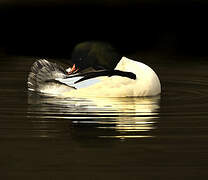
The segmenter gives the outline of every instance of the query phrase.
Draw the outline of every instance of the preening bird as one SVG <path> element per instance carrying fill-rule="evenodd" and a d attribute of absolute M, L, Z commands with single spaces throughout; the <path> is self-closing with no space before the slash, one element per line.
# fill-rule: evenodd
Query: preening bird
<path fill-rule="evenodd" d="M 121 57 L 111 46 L 105 43 L 95 42 L 85 42 L 76 46 L 72 55 L 72 59 L 79 65 L 74 65 L 70 68 L 66 69 L 55 63 L 50 62 L 44 59 L 36 61 L 32 66 L 31 71 L 28 77 L 28 88 L 29 90 L 56 96 L 65 97 L 127 97 L 150 96 L 161 94 L 161 88 L 160 81 L 156 73 L 148 66 L 140 62 L 125 57 Z M 84 70 L 88 69 L 88 71 Z"/>

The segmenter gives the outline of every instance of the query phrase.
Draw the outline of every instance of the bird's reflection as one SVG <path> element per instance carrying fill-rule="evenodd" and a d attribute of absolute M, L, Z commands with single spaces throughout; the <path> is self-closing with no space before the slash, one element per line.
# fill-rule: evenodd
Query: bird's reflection
<path fill-rule="evenodd" d="M 71 98 L 63 99 L 52 97 L 41 96 L 36 94 L 29 94 L 28 99 L 28 117 L 35 119 L 43 123 L 39 123 L 39 127 L 44 126 L 46 131 L 51 130 L 51 126 L 48 122 L 52 120 L 57 123 L 60 123 L 60 121 L 64 121 L 70 124 L 75 127 L 79 127 L 83 128 L 87 126 L 89 131 L 94 131 L 94 136 L 102 138 L 129 138 L 154 137 L 154 135 L 150 132 L 157 127 L 156 121 L 159 116 L 159 108 L 160 96 L 155 97 L 131 98 L 110 98 L 72 99 Z M 63 133 L 61 129 L 57 129 Z M 55 127 L 58 128 L 64 128 L 62 127 Z M 86 136 L 88 133 L 86 131 Z M 91 127 L 91 130 L 88 128 Z M 92 135 L 92 132 L 89 133 Z"/>

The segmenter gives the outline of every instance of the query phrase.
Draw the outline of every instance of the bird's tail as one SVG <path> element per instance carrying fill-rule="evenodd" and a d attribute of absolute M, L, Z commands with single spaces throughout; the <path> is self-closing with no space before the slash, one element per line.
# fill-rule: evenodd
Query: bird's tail
<path fill-rule="evenodd" d="M 32 91 L 41 92 L 45 89 L 49 88 L 49 90 L 52 86 L 51 85 L 58 84 L 60 85 L 58 81 L 56 82 L 55 78 L 65 78 L 66 76 L 66 72 L 64 68 L 60 66 L 55 63 L 52 63 L 44 59 L 40 59 L 33 63 L 32 68 L 31 66 L 31 71 L 28 76 L 28 82 L 27 80 L 28 90 Z M 61 85 L 65 86 L 67 85 L 63 84 Z"/>

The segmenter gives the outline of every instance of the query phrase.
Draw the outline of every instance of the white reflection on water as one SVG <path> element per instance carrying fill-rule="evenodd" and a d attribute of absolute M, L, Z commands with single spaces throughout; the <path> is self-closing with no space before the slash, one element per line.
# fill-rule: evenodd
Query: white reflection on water
<path fill-rule="evenodd" d="M 94 127 L 101 132 L 97 131 L 94 135 L 101 138 L 135 138 L 154 137 L 150 132 L 157 127 L 155 124 L 159 115 L 159 108 L 160 96 L 155 97 L 137 98 L 104 98 L 82 99 L 74 99 L 69 98 L 65 99 L 59 99 L 52 97 L 43 97 L 36 95 L 34 96 L 28 96 L 28 102 L 30 105 L 28 109 L 28 118 L 34 118 L 40 122 L 39 127 L 43 126 L 48 135 L 47 129 L 51 131 L 49 121 L 56 121 L 67 120 L 71 123 L 75 125 L 89 126 L 90 124 L 92 127 L 92 131 Z"/>

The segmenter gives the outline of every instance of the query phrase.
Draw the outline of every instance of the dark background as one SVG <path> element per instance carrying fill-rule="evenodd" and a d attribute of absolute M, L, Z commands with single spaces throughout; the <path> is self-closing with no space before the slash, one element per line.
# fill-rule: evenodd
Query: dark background
<path fill-rule="evenodd" d="M 208 32 L 207 23 L 208 3 L 205 1 L 167 1 L 151 0 L 130 0 L 128 1 L 108 0 L 95 1 L 91 0 L 85 1 L 41 0 L 34 0 L 30 1 L 22 0 L 17 1 L 1 0 L 0 3 L 0 53 L 15 55 L 46 56 L 51 57 L 70 57 L 72 49 L 77 43 L 88 40 L 99 40 L 109 42 L 115 46 L 118 50 L 124 54 L 142 51 L 157 51 L 163 53 L 170 53 L 179 55 L 194 56 L 208 56 L 207 50 Z"/>

